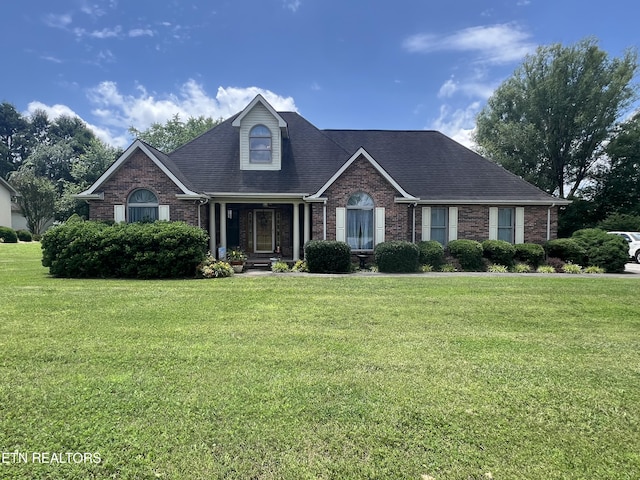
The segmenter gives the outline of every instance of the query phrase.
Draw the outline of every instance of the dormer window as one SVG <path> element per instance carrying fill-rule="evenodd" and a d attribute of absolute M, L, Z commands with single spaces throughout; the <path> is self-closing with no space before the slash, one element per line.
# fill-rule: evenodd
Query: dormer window
<path fill-rule="evenodd" d="M 272 134 L 269 128 L 263 125 L 256 125 L 250 130 L 249 139 L 250 163 L 272 163 Z"/>

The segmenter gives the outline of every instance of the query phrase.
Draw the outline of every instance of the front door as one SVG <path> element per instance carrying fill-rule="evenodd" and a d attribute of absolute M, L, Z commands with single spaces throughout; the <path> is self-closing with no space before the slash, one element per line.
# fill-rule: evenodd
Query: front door
<path fill-rule="evenodd" d="M 254 253 L 269 253 L 273 252 L 275 248 L 274 241 L 275 234 L 274 221 L 274 210 L 255 210 L 254 219 Z"/>

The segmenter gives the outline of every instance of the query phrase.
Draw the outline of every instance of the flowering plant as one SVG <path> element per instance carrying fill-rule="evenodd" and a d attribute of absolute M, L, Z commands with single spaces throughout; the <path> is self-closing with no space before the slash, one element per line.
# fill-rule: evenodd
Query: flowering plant
<path fill-rule="evenodd" d="M 241 261 L 243 262 L 247 260 L 247 256 L 241 249 L 237 248 L 238 249 L 232 249 L 228 251 L 227 252 L 226 257 L 228 261 Z"/>

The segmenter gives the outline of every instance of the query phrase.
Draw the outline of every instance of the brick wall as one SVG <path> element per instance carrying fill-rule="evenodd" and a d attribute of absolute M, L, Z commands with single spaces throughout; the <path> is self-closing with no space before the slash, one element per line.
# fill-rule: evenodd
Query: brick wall
<path fill-rule="evenodd" d="M 489 208 L 494 205 L 458 205 L 458 238 L 482 241 L 488 239 L 489 233 Z M 525 226 L 524 224 L 525 243 L 544 243 L 547 239 L 547 218 L 548 206 L 525 206 L 524 215 Z M 421 207 L 426 205 L 418 205 L 416 212 L 416 240 L 422 238 L 422 232 L 421 228 L 422 222 L 422 212 Z M 551 209 L 551 238 L 557 238 L 557 226 L 558 210 L 556 206 Z"/>
<path fill-rule="evenodd" d="M 104 200 L 90 200 L 90 220 L 114 220 L 114 214 L 113 205 L 126 205 L 127 199 L 131 192 L 139 188 L 145 188 L 155 193 L 161 205 L 170 205 L 170 219 L 174 221 L 183 221 L 194 226 L 198 225 L 198 203 L 192 200 L 178 200 L 174 195 L 182 193 L 172 180 L 167 177 L 162 170 L 139 149 L 101 186 L 104 193 Z M 206 228 L 207 207 L 201 207 L 201 225 Z"/>
<path fill-rule="evenodd" d="M 376 207 L 385 207 L 385 240 L 411 240 L 410 231 L 409 214 L 410 208 L 405 204 L 394 204 L 394 199 L 398 194 L 394 188 L 363 156 L 353 162 L 342 175 L 327 190 L 324 195 L 327 199 L 327 240 L 335 240 L 336 230 L 336 207 L 346 207 L 349 197 L 356 192 L 364 192 L 371 196 Z M 323 210 L 321 205 L 315 205 L 312 209 L 312 239 L 323 239 Z"/>

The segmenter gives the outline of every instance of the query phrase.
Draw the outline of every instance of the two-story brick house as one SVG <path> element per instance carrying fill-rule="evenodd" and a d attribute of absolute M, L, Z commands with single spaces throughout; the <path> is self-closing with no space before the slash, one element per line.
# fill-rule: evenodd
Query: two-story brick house
<path fill-rule="evenodd" d="M 371 252 L 377 243 L 390 240 L 416 241 L 434 239 L 445 244 L 452 239 L 504 239 L 513 243 L 545 241 L 557 235 L 557 206 L 569 203 L 550 195 L 436 131 L 320 130 L 295 112 L 278 112 L 261 96 L 257 96 L 244 110 L 171 153 L 165 154 L 137 139 L 88 190 L 77 196 L 90 204 L 90 218 L 131 222 L 145 219 L 179 220 L 208 230 L 212 253 L 219 247 L 241 247 L 252 257 L 271 256 L 276 251 L 289 260 L 301 258 L 305 242 L 311 239 L 346 240 L 354 251 Z"/>

